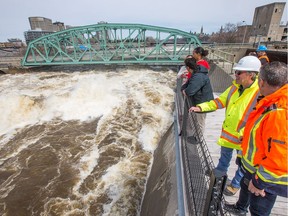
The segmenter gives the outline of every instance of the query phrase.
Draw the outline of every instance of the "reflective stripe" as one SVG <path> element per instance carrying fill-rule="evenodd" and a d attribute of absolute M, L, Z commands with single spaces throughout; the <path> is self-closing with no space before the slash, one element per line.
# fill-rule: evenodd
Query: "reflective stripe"
<path fill-rule="evenodd" d="M 240 121 L 237 128 L 237 132 L 238 132 L 244 127 L 245 127 L 247 119 L 243 120 L 240 120 Z"/>
<path fill-rule="evenodd" d="M 222 102 L 221 102 L 219 98 L 216 98 L 214 101 L 217 107 L 217 109 L 220 109 L 225 107 Z"/>
<path fill-rule="evenodd" d="M 288 175 L 286 174 L 287 175 L 278 176 L 264 168 L 263 166 L 259 166 L 257 174 L 262 180 L 266 182 L 270 182 L 275 184 L 279 184 L 288 185 Z"/>
<path fill-rule="evenodd" d="M 231 134 L 226 131 L 222 130 L 221 135 L 220 137 L 227 140 L 229 142 L 236 144 L 241 144 L 240 140 L 238 139 L 239 138 Z"/>
<path fill-rule="evenodd" d="M 237 153 L 237 157 L 243 158 L 242 157 L 242 150 L 238 150 Z"/>
<path fill-rule="evenodd" d="M 242 157 L 241 164 L 242 162 L 242 164 L 246 169 L 247 170 L 251 173 L 255 173 L 257 171 L 257 167 L 255 167 L 247 161 L 246 162 L 245 158 Z"/>
<path fill-rule="evenodd" d="M 270 105 L 272 106 L 267 107 L 267 108 L 262 115 L 261 114 L 257 120 L 256 120 L 254 125 L 251 129 L 251 131 L 249 140 L 248 151 L 248 155 L 245 157 L 250 161 L 252 161 L 252 158 L 254 158 L 254 155 L 257 149 L 256 150 L 256 146 L 254 146 L 255 135 L 256 131 L 259 126 L 259 122 L 261 122 L 264 117 L 270 112 L 275 111 L 277 110 L 277 106 L 276 108 L 275 104 Z"/>
<path fill-rule="evenodd" d="M 260 92 L 258 91 L 256 92 L 255 93 L 250 101 L 248 106 L 247 106 L 245 111 L 237 127 L 237 132 L 238 132 L 243 128 L 244 128 L 248 119 L 249 115 L 253 110 L 253 109 L 256 105 L 258 96 L 260 95 Z"/>
<path fill-rule="evenodd" d="M 273 142 L 280 144 L 285 144 L 287 142 L 283 141 L 274 139 L 272 139 L 272 143 Z"/>
<path fill-rule="evenodd" d="M 248 147 L 248 152 L 243 156 L 242 163 L 247 170 L 252 173 L 256 172 L 257 168 L 258 167 L 253 166 L 254 160 L 254 156 L 257 151 L 255 139 L 255 134 L 263 118 L 269 113 L 275 111 L 277 111 L 277 108 L 275 104 L 273 104 L 265 109 L 265 110 L 259 117 L 255 122 L 253 127 L 251 128 L 250 133 Z M 265 178 L 264 176 L 261 177 Z M 264 174 L 265 176 L 265 173 Z"/>
<path fill-rule="evenodd" d="M 235 92 L 237 89 L 237 87 L 233 85 L 230 90 L 227 96 L 226 104 L 226 108 L 227 107 L 232 96 Z"/>
<path fill-rule="evenodd" d="M 252 127 L 249 139 L 248 152 L 247 159 L 250 161 L 252 161 L 252 158 L 254 158 L 254 155 L 256 151 L 256 146 L 254 146 L 254 139 L 256 131 L 259 126 L 259 123 L 265 115 L 261 115 L 256 121 L 253 127 Z"/>

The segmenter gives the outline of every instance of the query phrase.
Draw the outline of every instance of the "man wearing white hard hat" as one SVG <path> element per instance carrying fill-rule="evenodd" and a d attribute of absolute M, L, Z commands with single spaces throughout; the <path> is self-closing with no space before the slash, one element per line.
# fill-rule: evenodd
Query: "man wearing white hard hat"
<path fill-rule="evenodd" d="M 216 175 L 226 175 L 231 161 L 234 149 L 237 150 L 238 155 L 236 161 L 238 168 L 230 184 L 227 185 L 223 193 L 228 196 L 233 196 L 240 188 L 240 181 L 243 176 L 240 168 L 241 158 L 241 140 L 245 125 L 249 115 L 256 103 L 259 95 L 259 88 L 257 82 L 257 75 L 259 72 L 261 65 L 260 60 L 254 56 L 246 56 L 241 58 L 234 68 L 236 77 L 231 86 L 226 89 L 219 97 L 213 100 L 199 104 L 189 109 L 190 112 L 201 112 L 214 111 L 218 109 L 226 108 L 225 119 L 222 126 L 222 130 L 220 138 L 218 139 L 218 143 L 221 147 L 221 152 L 218 164 L 214 171 Z"/>

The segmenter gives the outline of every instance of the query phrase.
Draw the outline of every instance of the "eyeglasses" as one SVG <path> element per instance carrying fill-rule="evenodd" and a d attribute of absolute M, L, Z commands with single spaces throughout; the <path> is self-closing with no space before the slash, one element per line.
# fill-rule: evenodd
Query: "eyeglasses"
<path fill-rule="evenodd" d="M 235 75 L 239 75 L 238 76 L 247 71 L 240 71 L 236 70 L 235 73 Z"/>

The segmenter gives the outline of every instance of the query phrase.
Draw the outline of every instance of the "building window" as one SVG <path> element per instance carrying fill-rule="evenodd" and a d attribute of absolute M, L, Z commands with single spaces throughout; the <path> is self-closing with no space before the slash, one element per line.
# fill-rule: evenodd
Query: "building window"
<path fill-rule="evenodd" d="M 275 13 L 277 13 L 277 7 L 275 10 Z"/>

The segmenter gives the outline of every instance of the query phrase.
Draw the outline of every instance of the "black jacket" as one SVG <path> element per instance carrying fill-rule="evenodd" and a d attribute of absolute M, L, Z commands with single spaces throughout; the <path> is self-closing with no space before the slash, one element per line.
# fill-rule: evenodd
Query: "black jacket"
<path fill-rule="evenodd" d="M 209 101 L 214 99 L 213 92 L 209 77 L 208 78 L 208 73 L 205 71 L 201 71 L 201 70 L 193 74 L 192 72 L 192 74 L 191 78 L 181 87 L 181 91 L 185 90 L 186 95 L 190 97 L 193 106 L 197 106 L 196 105 L 204 102 Z"/>

